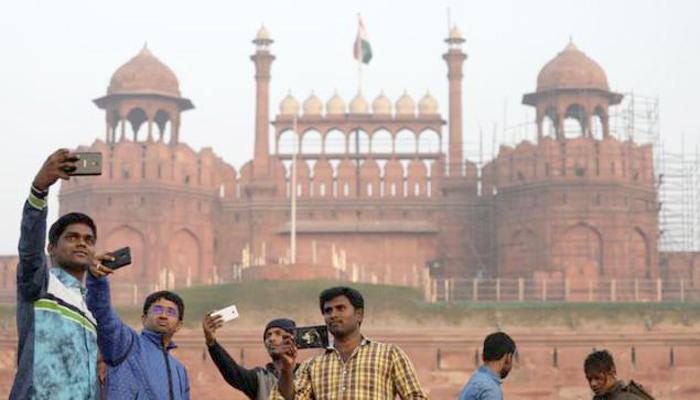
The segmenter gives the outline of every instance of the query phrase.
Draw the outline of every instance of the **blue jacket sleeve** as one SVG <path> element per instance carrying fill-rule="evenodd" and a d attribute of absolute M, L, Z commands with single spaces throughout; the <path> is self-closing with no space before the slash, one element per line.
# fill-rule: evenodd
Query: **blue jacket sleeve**
<path fill-rule="evenodd" d="M 25 202 L 22 216 L 20 238 L 18 247 L 19 259 L 19 264 L 17 268 L 17 286 L 18 294 L 26 301 L 30 302 L 38 298 L 47 283 L 48 273 L 45 251 L 46 237 L 46 223 L 47 209 L 44 202 L 33 199 L 30 194 L 30 199 Z"/>
<path fill-rule="evenodd" d="M 104 360 L 109 366 L 116 366 L 123 362 L 137 339 L 138 334 L 131 328 L 121 321 L 115 310 L 111 306 L 109 283 L 107 277 L 99 278 L 95 278 L 88 272 L 86 281 L 87 291 L 87 306 L 97 321 L 97 343 Z"/>
<path fill-rule="evenodd" d="M 185 386 L 186 384 L 185 391 L 185 399 L 188 400 L 190 399 L 190 385 L 188 375 L 186 370 L 183 366 L 185 377 Z"/>

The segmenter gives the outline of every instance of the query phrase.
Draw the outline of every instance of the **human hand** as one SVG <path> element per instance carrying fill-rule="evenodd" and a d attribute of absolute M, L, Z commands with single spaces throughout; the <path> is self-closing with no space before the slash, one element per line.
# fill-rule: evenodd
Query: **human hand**
<path fill-rule="evenodd" d="M 102 264 L 103 261 L 113 261 L 114 257 L 105 252 L 94 257 L 89 267 L 89 272 L 93 277 L 97 278 L 101 278 L 112 274 L 115 271 L 107 267 Z"/>
<path fill-rule="evenodd" d="M 270 354 L 275 365 L 282 371 L 292 372 L 296 364 L 297 349 L 292 335 L 288 333 L 283 334 L 282 342 L 278 345 L 269 345 Z"/>
<path fill-rule="evenodd" d="M 224 325 L 223 317 L 221 315 L 217 315 L 213 316 L 211 311 L 210 313 L 206 314 L 203 320 L 202 325 L 203 330 L 205 337 L 206 343 L 208 346 L 213 345 L 216 341 L 216 330 L 220 328 Z"/>
<path fill-rule="evenodd" d="M 43 191 L 47 191 L 59 178 L 66 180 L 70 178 L 70 176 L 67 171 L 75 169 L 77 160 L 79 158 L 66 149 L 59 149 L 48 157 L 35 177 L 32 185 L 37 189 Z"/>

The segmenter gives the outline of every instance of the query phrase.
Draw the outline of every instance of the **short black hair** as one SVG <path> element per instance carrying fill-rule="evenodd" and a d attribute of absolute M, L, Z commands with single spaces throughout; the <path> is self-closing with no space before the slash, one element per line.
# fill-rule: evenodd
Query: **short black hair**
<path fill-rule="evenodd" d="M 584 362 L 584 373 L 606 373 L 611 372 L 616 369 L 613 357 L 607 350 L 601 350 L 599 351 L 595 351 L 588 355 Z"/>
<path fill-rule="evenodd" d="M 499 360 L 504 356 L 508 354 L 514 354 L 516 350 L 516 345 L 512 338 L 503 332 L 498 332 L 488 335 L 484 340 L 482 357 L 485 362 Z"/>
<path fill-rule="evenodd" d="M 143 315 L 147 314 L 149 309 L 152 304 L 161 299 L 165 299 L 172 302 L 176 304 L 178 309 L 178 317 L 181 322 L 184 316 L 184 303 L 180 296 L 173 292 L 167 291 L 165 290 L 152 293 L 146 297 L 143 308 Z"/>
<path fill-rule="evenodd" d="M 51 225 L 49 232 L 49 244 L 56 245 L 60 237 L 67 227 L 74 224 L 84 224 L 91 228 L 94 238 L 97 239 L 97 231 L 96 226 L 92 218 L 85 214 L 77 212 L 72 212 L 62 216 L 55 222 Z"/>
<path fill-rule="evenodd" d="M 322 291 L 319 297 L 319 304 L 322 314 L 323 312 L 324 304 L 329 301 L 337 297 L 341 296 L 345 296 L 349 301 L 355 309 L 364 309 L 364 299 L 360 292 L 355 289 L 348 287 L 340 286 L 326 289 Z"/>

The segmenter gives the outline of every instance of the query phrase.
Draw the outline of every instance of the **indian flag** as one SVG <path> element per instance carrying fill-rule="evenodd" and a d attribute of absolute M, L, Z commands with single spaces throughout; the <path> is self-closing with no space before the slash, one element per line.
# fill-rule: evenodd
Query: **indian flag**
<path fill-rule="evenodd" d="M 353 52 L 354 58 L 358 61 L 368 65 L 372 57 L 372 52 L 370 44 L 367 38 L 367 33 L 361 18 L 358 15 L 358 30 L 356 39 L 354 45 Z"/>

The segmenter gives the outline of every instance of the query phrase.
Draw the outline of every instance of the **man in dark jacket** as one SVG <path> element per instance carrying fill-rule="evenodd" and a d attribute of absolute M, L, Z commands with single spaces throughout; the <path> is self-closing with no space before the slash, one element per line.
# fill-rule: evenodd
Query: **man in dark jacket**
<path fill-rule="evenodd" d="M 190 396 L 190 388 L 186 368 L 169 353 L 176 347 L 172 340 L 173 335 L 181 328 L 184 314 L 184 303 L 177 294 L 167 291 L 161 291 L 150 294 L 144 302 L 142 318 L 143 329 L 140 335 L 120 320 L 111 305 L 109 283 L 106 276 L 113 272 L 99 263 L 90 268 L 87 280 L 87 305 L 97 321 L 97 342 L 104 361 L 109 366 L 106 379 L 107 399 L 116 399 L 188 400 Z"/>
<path fill-rule="evenodd" d="M 616 369 L 612 355 L 606 350 L 592 352 L 586 359 L 584 363 L 584 370 L 591 389 L 594 393 L 593 400 L 654 400 L 652 396 L 640 385 L 632 381 L 627 384 L 617 379 L 616 374 Z"/>
<path fill-rule="evenodd" d="M 271 362 L 264 367 L 256 367 L 252 369 L 247 369 L 239 365 L 216 340 L 216 330 L 223 326 L 222 317 L 208 314 L 204 318 L 202 325 L 209 353 L 224 379 L 233 387 L 241 391 L 252 400 L 267 400 L 279 377 L 279 372 Z M 281 318 L 270 321 L 265 328 L 263 335 L 263 342 L 271 357 L 273 356 L 271 349 L 275 346 L 280 345 L 285 334 L 292 334 L 295 327 L 295 321 L 288 319 Z"/>

